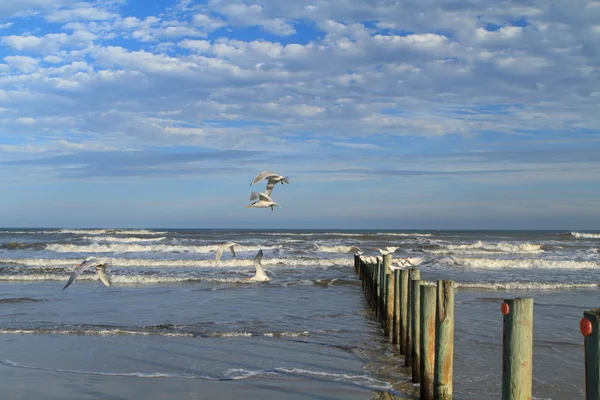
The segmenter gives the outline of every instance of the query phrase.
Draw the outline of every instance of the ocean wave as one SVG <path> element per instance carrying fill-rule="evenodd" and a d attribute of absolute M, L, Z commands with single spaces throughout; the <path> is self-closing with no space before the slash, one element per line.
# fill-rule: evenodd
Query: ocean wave
<path fill-rule="evenodd" d="M 96 242 L 101 242 L 124 243 L 137 243 L 156 242 L 166 240 L 166 237 L 148 238 L 126 237 L 97 236 L 86 236 L 81 239 Z"/>
<path fill-rule="evenodd" d="M 58 231 L 53 231 L 53 233 L 56 233 L 83 234 L 99 235 L 104 234 L 131 235 L 163 235 L 169 232 L 164 232 L 152 231 L 143 229 L 137 230 L 115 229 L 61 229 Z"/>
<path fill-rule="evenodd" d="M 65 328 L 0 328 L 0 335 L 48 335 L 46 334 L 61 335 L 96 336 L 112 336 L 129 335 L 175 337 L 216 338 L 234 337 L 238 338 L 247 337 L 270 337 L 275 338 L 290 337 L 294 338 L 311 335 L 309 331 L 294 332 L 288 331 L 262 332 L 240 331 L 196 331 L 192 328 L 188 331 L 189 327 L 171 329 L 149 328 L 105 328 L 101 327 L 95 328 L 93 326 L 83 327 L 75 327 Z"/>
<path fill-rule="evenodd" d="M 571 283 L 567 282 L 563 283 L 533 282 L 520 282 L 481 282 L 469 283 L 457 282 L 454 287 L 468 289 L 501 290 L 559 290 L 585 288 L 596 288 L 600 286 L 598 283 Z"/>
<path fill-rule="evenodd" d="M 533 259 L 497 259 L 448 257 L 439 261 L 443 264 L 458 265 L 468 267 L 484 269 L 503 269 L 507 268 L 518 269 L 596 269 L 600 268 L 600 262 L 592 261 L 556 260 L 541 259 L 537 258 Z"/>
<path fill-rule="evenodd" d="M 114 267 L 145 268 L 172 268 L 213 267 L 252 267 L 252 259 L 230 259 L 222 260 L 216 265 L 213 259 L 192 260 L 178 259 L 169 259 L 165 260 L 155 259 L 135 259 L 102 257 Z M 262 264 L 266 266 L 303 267 L 346 266 L 351 266 L 353 262 L 350 258 L 283 258 L 276 257 L 272 258 L 262 258 Z M 71 267 L 80 262 L 81 258 L 58 259 L 50 258 L 0 258 L 0 264 L 14 264 L 35 267 Z"/>
<path fill-rule="evenodd" d="M 515 243 L 517 244 L 503 242 L 495 243 L 487 243 L 482 241 L 478 241 L 471 244 L 460 244 L 456 245 L 448 244 L 444 245 L 440 248 L 424 248 L 422 251 L 435 254 L 451 254 L 455 253 L 470 254 L 477 254 L 493 252 L 502 253 L 540 253 L 544 252 L 543 245 L 531 243 Z"/>
<path fill-rule="evenodd" d="M 0 249 L 13 250 L 38 249 L 42 249 L 47 245 L 43 243 L 26 243 L 12 242 L 8 242 L 10 243 L 5 243 L 0 245 Z"/>
<path fill-rule="evenodd" d="M 11 360 L 5 359 L 0 361 L 0 364 L 10 367 L 16 368 L 82 375 L 106 376 L 144 378 L 146 379 L 167 378 L 190 379 L 224 381 L 240 380 L 258 377 L 269 377 L 290 375 L 316 379 L 323 381 L 339 382 L 358 386 L 373 390 L 393 392 L 391 384 L 365 375 L 353 375 L 310 370 L 299 368 L 290 368 L 278 367 L 270 369 L 256 370 L 250 370 L 237 368 L 226 370 L 223 377 L 203 375 L 188 373 L 184 374 L 151 372 L 107 372 L 63 369 L 55 368 L 40 367 L 23 364 Z"/>
<path fill-rule="evenodd" d="M 355 246 L 339 245 L 333 246 L 315 245 L 316 250 L 321 252 L 338 253 L 353 253 L 359 250 L 359 247 Z"/>
<path fill-rule="evenodd" d="M 203 253 L 216 252 L 218 245 L 187 246 L 181 245 L 153 244 L 146 245 L 138 244 L 103 244 L 93 243 L 88 245 L 62 244 L 48 244 L 45 250 L 61 253 L 113 253 L 144 252 L 175 253 Z M 251 246 L 237 245 L 235 248 L 236 252 L 265 250 L 280 249 L 284 246 Z"/>
<path fill-rule="evenodd" d="M 574 232 L 570 232 L 571 235 L 576 238 L 581 239 L 600 239 L 600 233 L 586 233 Z"/>

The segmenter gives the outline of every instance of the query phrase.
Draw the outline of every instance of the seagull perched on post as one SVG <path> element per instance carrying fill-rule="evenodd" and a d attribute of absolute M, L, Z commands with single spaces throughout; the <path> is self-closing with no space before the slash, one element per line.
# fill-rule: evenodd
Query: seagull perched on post
<path fill-rule="evenodd" d="M 96 267 L 96 272 L 99 278 L 105 286 L 110 287 L 111 283 L 110 277 L 106 273 L 106 267 L 110 263 L 103 261 L 101 261 L 94 257 L 89 257 L 79 264 L 77 264 L 70 277 L 68 281 L 62 290 L 64 290 L 73 283 L 76 278 L 86 269 L 92 267 Z"/>
<path fill-rule="evenodd" d="M 215 262 L 215 263 L 219 263 L 222 253 L 228 248 L 229 248 L 234 258 L 236 257 L 235 251 L 233 247 L 237 245 L 237 243 L 231 242 L 227 242 L 218 246 L 216 253 Z"/>
<path fill-rule="evenodd" d="M 383 255 L 385 255 L 393 253 L 399 248 L 397 247 L 386 247 L 386 249 L 376 249 Z"/>
<path fill-rule="evenodd" d="M 264 170 L 258 174 L 251 183 L 250 186 L 251 186 L 264 180 L 267 179 L 267 185 L 266 189 L 264 193 L 268 196 L 270 196 L 274 187 L 278 183 L 285 184 L 289 184 L 289 177 L 284 177 L 269 171 Z"/>
<path fill-rule="evenodd" d="M 250 198 L 251 201 L 257 199 L 258 200 L 245 207 L 250 209 L 251 207 L 260 208 L 266 208 L 270 207 L 273 212 L 273 207 L 281 207 L 277 203 L 273 201 L 269 195 L 262 193 L 252 192 Z"/>

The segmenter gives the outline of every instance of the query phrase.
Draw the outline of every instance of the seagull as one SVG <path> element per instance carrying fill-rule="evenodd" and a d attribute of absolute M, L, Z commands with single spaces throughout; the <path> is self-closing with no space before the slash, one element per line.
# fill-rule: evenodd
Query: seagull
<path fill-rule="evenodd" d="M 398 266 L 402 268 L 408 266 L 418 266 L 423 260 L 423 258 L 411 257 L 406 257 L 408 258 L 403 258 L 397 261 L 398 265 Z"/>
<path fill-rule="evenodd" d="M 227 242 L 220 245 L 219 245 L 216 252 L 215 263 L 219 263 L 222 253 L 228 248 L 229 248 L 234 258 L 235 257 L 236 257 L 234 246 L 238 245 L 237 243 L 233 242 Z"/>
<path fill-rule="evenodd" d="M 106 273 L 106 266 L 109 265 L 108 262 L 101 261 L 94 257 L 89 257 L 79 264 L 77 264 L 70 277 L 67 283 L 62 290 L 64 290 L 73 283 L 73 282 L 82 272 L 88 268 L 92 267 L 96 267 L 96 272 L 98 276 L 105 286 L 110 287 L 111 285 L 111 281 L 109 277 Z"/>
<path fill-rule="evenodd" d="M 265 193 L 268 196 L 270 196 L 275 184 L 279 183 L 284 184 L 289 184 L 289 177 L 284 177 L 269 171 L 264 170 L 258 174 L 251 183 L 250 186 L 257 183 L 261 182 L 263 180 L 267 179 L 267 185 Z"/>
<path fill-rule="evenodd" d="M 352 246 L 349 251 L 359 255 L 362 254 L 363 254 L 363 252 L 361 248 L 357 246 Z"/>
<path fill-rule="evenodd" d="M 385 250 L 381 249 L 376 249 L 383 255 L 385 255 L 393 253 L 399 248 L 397 247 L 386 247 L 386 249 Z"/>
<path fill-rule="evenodd" d="M 263 254 L 262 248 L 258 252 L 253 261 L 253 264 L 256 270 L 256 272 L 254 276 L 244 279 L 249 281 L 258 282 L 267 282 L 271 280 L 266 274 L 261 262 Z M 271 271 L 267 271 L 270 272 L 275 276 Z"/>
<path fill-rule="evenodd" d="M 262 193 L 252 192 L 250 199 L 251 201 L 258 198 L 258 200 L 245 207 L 250 209 L 251 207 L 260 208 L 266 208 L 270 207 L 274 211 L 273 206 L 280 207 L 277 203 L 273 201 L 269 195 Z"/>

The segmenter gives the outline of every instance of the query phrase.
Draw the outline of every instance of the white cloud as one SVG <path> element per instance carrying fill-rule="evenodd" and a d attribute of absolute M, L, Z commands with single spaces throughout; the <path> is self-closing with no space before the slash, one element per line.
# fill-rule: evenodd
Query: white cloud
<path fill-rule="evenodd" d="M 10 66 L 18 70 L 25 72 L 29 72 L 34 71 L 38 66 L 40 60 L 26 56 L 8 56 L 4 57 L 4 61 Z"/>
<path fill-rule="evenodd" d="M 78 3 L 72 8 L 65 8 L 53 11 L 46 15 L 45 17 L 47 21 L 55 23 L 60 23 L 78 21 L 90 21 L 105 20 L 115 18 L 116 14 L 100 9 L 85 3 Z"/>

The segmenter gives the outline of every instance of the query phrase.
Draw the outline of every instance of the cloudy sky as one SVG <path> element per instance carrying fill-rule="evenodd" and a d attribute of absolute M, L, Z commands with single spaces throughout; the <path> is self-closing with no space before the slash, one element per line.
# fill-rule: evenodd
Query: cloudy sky
<path fill-rule="evenodd" d="M 540 229 L 600 229 L 600 1 L 512 1 L 274 0 L 144 1 L 0 0 L 0 226 L 24 227 L 344 228 L 433 229 L 459 228 Z M 246 209 L 253 177 L 264 168 L 290 177 L 290 185 L 276 187 L 272 196 L 281 209 Z"/>

